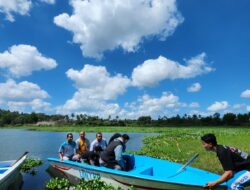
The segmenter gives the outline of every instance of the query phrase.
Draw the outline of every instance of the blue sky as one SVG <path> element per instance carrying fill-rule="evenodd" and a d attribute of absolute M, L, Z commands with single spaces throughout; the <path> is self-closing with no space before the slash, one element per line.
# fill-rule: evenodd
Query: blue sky
<path fill-rule="evenodd" d="M 109 116 L 124 118 L 135 118 L 145 115 L 149 115 L 153 117 L 192 114 L 210 115 L 216 112 L 223 114 L 228 112 L 239 113 L 250 112 L 250 18 L 250 0 L 231 1 L 225 0 L 218 1 L 182 0 L 50 0 L 0 0 L 0 108 L 24 112 L 41 112 L 49 114 L 63 114 L 80 113 L 99 116 L 105 118 Z"/>

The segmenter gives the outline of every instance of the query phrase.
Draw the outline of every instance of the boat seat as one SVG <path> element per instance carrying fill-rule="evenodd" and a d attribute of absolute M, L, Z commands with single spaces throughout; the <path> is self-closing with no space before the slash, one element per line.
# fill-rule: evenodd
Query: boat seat
<path fill-rule="evenodd" d="M 153 167 L 151 166 L 141 166 L 143 167 L 138 167 L 134 168 L 131 172 L 133 173 L 147 175 L 153 176 Z"/>

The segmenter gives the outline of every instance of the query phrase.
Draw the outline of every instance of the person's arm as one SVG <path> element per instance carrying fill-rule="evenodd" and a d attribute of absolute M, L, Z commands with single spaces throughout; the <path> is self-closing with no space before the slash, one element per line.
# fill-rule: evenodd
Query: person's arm
<path fill-rule="evenodd" d="M 90 159 L 89 161 L 90 165 L 93 165 L 94 166 L 95 164 L 94 160 Z"/>
<path fill-rule="evenodd" d="M 89 151 L 93 151 L 95 142 L 95 139 L 90 145 Z M 87 143 L 87 142 L 86 141 L 86 143 Z"/>
<path fill-rule="evenodd" d="M 61 160 L 63 160 L 63 156 L 62 152 L 59 152 L 60 161 Z"/>
<path fill-rule="evenodd" d="M 118 145 L 114 150 L 115 154 L 115 158 L 117 162 L 118 162 L 122 169 L 126 168 L 125 167 L 125 163 L 122 157 L 123 148 L 122 145 Z"/>
<path fill-rule="evenodd" d="M 233 171 L 231 170 L 227 170 L 229 171 L 225 171 L 218 180 L 217 180 L 213 182 L 208 182 L 204 187 L 209 189 L 214 187 L 226 181 L 232 177 L 233 175 Z"/>
<path fill-rule="evenodd" d="M 77 140 L 74 142 L 76 143 L 75 152 L 76 154 L 80 154 L 79 149 L 79 141 Z"/>
<path fill-rule="evenodd" d="M 59 152 L 59 156 L 60 160 L 63 160 L 63 148 L 64 150 L 63 145 L 61 145 L 58 152 Z"/>
<path fill-rule="evenodd" d="M 87 150 L 91 151 L 90 148 L 90 142 L 87 138 L 86 141 Z"/>

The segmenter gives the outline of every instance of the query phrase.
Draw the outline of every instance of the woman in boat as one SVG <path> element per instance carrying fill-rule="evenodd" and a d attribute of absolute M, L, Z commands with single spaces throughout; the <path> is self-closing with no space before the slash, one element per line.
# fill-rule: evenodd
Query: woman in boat
<path fill-rule="evenodd" d="M 224 182 L 228 181 L 228 188 L 231 190 L 244 190 L 244 187 L 250 185 L 250 155 L 236 148 L 222 145 L 218 145 L 217 142 L 216 138 L 214 134 L 207 134 L 201 137 L 202 142 L 202 146 L 208 151 L 212 151 L 216 152 L 218 158 L 224 170 L 224 172 L 221 176 L 220 178 L 213 182 L 208 182 L 205 186 L 205 188 L 211 189 L 216 186 Z"/>

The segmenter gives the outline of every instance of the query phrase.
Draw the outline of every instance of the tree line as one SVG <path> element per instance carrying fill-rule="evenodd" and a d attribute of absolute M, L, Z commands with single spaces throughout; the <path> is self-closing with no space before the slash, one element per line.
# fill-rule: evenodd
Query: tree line
<path fill-rule="evenodd" d="M 58 125 L 63 124 L 68 125 L 78 125 L 101 126 L 250 126 L 250 112 L 242 114 L 228 113 L 221 115 L 218 113 L 208 116 L 203 116 L 194 114 L 192 115 L 188 115 L 186 114 L 182 116 L 178 115 L 170 117 L 165 116 L 161 117 L 160 116 L 156 119 L 151 118 L 151 116 L 142 116 L 135 119 L 121 119 L 117 116 L 114 118 L 109 117 L 105 119 L 97 116 L 91 116 L 84 114 L 80 114 L 62 115 L 58 114 L 52 115 L 47 115 L 43 113 L 34 113 L 36 112 L 28 113 L 21 113 L 16 111 L 12 111 L 0 109 L 0 126 L 9 125 L 19 125 L 36 124 L 39 122 L 53 122 Z"/>

